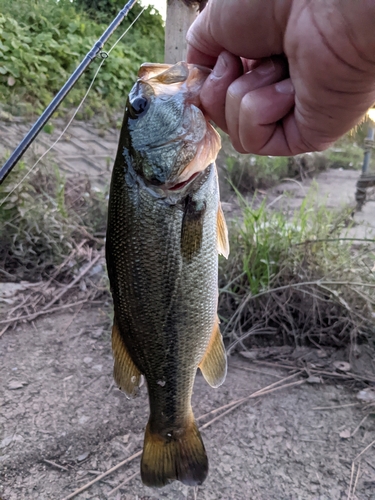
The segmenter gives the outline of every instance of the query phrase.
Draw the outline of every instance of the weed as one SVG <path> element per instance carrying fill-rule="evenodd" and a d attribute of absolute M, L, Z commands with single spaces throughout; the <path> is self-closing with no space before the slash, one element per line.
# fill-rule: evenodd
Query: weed
<path fill-rule="evenodd" d="M 240 154 L 235 151 L 226 135 L 222 134 L 222 149 L 219 155 L 218 161 L 231 185 L 241 193 L 253 192 L 257 190 L 271 187 L 286 178 L 305 179 L 329 168 L 360 169 L 363 161 L 363 149 L 355 141 L 355 136 L 348 134 L 336 142 L 332 147 L 321 153 L 309 153 L 292 157 L 281 157 L 263 156 Z M 358 129 L 356 136 L 360 133 Z"/>
<path fill-rule="evenodd" d="M 14 115 L 41 112 L 61 87 L 107 27 L 107 21 L 95 20 L 69 0 L 40 0 L 36 2 L 29 0 L 0 0 L 0 101 L 5 110 L 10 112 Z M 153 62 L 163 60 L 164 30 L 161 17 L 149 6 L 126 37 L 126 42 L 120 44 L 113 50 L 103 66 L 88 97 L 87 105 L 79 117 L 90 118 L 99 110 L 117 108 L 124 103 L 126 94 L 135 80 L 139 65 L 146 60 Z M 82 97 L 97 68 L 95 61 L 85 72 L 65 99 L 57 114 L 63 115 L 68 107 L 76 105 Z M 122 25 L 122 29 L 129 25 L 130 20 L 126 19 Z"/>
<path fill-rule="evenodd" d="M 218 164 L 224 171 L 224 175 L 233 187 L 243 194 L 247 192 L 253 192 L 259 189 L 269 188 L 285 178 L 304 178 L 327 168 L 327 163 L 324 157 L 318 153 L 302 155 L 293 158 L 251 155 L 240 154 L 235 151 L 226 135 L 221 134 L 222 140 L 222 148 L 219 154 L 218 160 Z"/>
<path fill-rule="evenodd" d="M 371 270 L 371 259 L 374 260 L 374 245 L 365 247 L 359 253 L 352 250 L 352 242 L 345 239 L 345 233 L 350 217 L 349 210 L 334 211 L 323 205 L 317 206 L 314 200 L 314 193 L 310 192 L 299 210 L 292 214 L 270 211 L 264 202 L 258 207 L 246 204 L 242 197 L 243 219 L 231 226 L 231 255 L 228 261 L 220 262 L 221 291 L 219 305 L 220 316 L 225 324 L 226 335 L 233 341 L 244 340 L 254 326 L 260 329 L 274 334 L 273 342 L 300 345 L 308 343 L 318 345 L 345 345 L 364 335 L 375 334 L 374 308 L 375 302 L 375 272 Z M 265 342 L 264 337 L 259 336 L 259 343 Z"/>
<path fill-rule="evenodd" d="M 99 191 L 94 189 L 87 178 L 82 176 L 66 180 L 61 174 L 57 166 L 49 165 L 48 171 L 43 167 L 28 177 L 7 199 L 0 208 L 0 280 L 5 279 L 15 281 L 25 280 L 30 281 L 37 281 L 48 278 L 59 266 L 78 244 L 85 240 L 91 248 L 99 249 L 103 247 L 106 224 L 107 201 L 106 203 L 107 190 Z M 21 162 L 0 188 L 0 203 L 25 173 L 25 165 Z M 73 276 L 80 264 L 77 260 L 74 265 L 57 276 L 57 280 L 65 281 Z"/>

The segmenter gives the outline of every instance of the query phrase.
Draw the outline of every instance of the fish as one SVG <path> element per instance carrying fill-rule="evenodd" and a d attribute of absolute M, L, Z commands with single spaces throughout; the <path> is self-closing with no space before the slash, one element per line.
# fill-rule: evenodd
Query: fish
<path fill-rule="evenodd" d="M 106 240 L 106 261 L 114 307 L 112 342 L 115 381 L 128 397 L 134 397 L 144 378 L 147 383 L 150 413 L 145 433 L 141 465 L 141 479 L 146 486 L 162 487 L 176 479 L 189 486 L 201 485 L 208 474 L 208 460 L 204 445 L 193 414 L 191 402 L 194 381 L 199 367 L 206 381 L 215 389 L 224 382 L 227 370 L 226 354 L 217 314 L 218 292 L 218 253 L 228 257 L 229 250 L 228 233 L 219 197 L 218 179 L 215 160 L 221 145 L 219 136 L 201 109 L 200 90 L 210 71 L 202 67 L 181 62 L 174 65 L 144 63 L 140 68 L 137 80 L 128 97 L 111 179 Z"/>

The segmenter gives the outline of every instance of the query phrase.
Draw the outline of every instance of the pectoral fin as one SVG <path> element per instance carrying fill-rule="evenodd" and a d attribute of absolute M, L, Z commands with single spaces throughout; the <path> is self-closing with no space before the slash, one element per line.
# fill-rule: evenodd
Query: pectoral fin
<path fill-rule="evenodd" d="M 204 356 L 199 366 L 202 373 L 209 385 L 215 388 L 220 386 L 224 382 L 227 371 L 227 361 L 225 349 L 221 333 L 219 327 L 219 320 L 215 324 L 209 344 Z"/>
<path fill-rule="evenodd" d="M 200 251 L 202 243 L 204 215 L 206 211 L 206 206 L 204 202 L 198 203 L 188 196 L 186 203 L 184 216 L 182 224 L 181 239 L 181 254 L 188 262 Z"/>
<path fill-rule="evenodd" d="M 222 255 L 226 258 L 228 258 L 230 249 L 229 248 L 228 230 L 227 227 L 223 211 L 220 202 L 219 204 L 217 215 L 217 241 L 218 253 Z"/>
<path fill-rule="evenodd" d="M 125 392 L 128 397 L 134 397 L 141 382 L 142 375 L 132 360 L 121 337 L 121 335 L 115 319 L 112 330 L 112 347 L 114 359 L 114 369 L 113 373 L 114 379 L 119 388 Z"/>

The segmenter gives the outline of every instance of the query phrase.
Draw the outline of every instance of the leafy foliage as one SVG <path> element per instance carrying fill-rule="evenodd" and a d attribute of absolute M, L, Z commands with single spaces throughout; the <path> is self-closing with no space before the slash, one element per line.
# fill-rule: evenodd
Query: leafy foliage
<path fill-rule="evenodd" d="M 41 0 L 37 1 L 23 0 L 15 2 L 11 0 L 0 0 L 0 102 L 8 103 L 9 111 L 13 112 L 22 111 L 17 105 L 21 100 L 25 102 L 26 110 L 42 110 L 61 87 L 104 31 L 107 26 L 107 21 L 94 20 L 69 0 Z M 103 65 L 88 99 L 92 113 L 104 105 L 114 108 L 124 103 L 126 94 L 134 82 L 140 64 L 146 60 L 153 62 L 161 61 L 163 56 L 164 31 L 161 17 L 149 7 L 143 14 L 121 43 L 117 45 Z M 75 105 L 83 95 L 97 68 L 95 61 L 77 83 L 64 102 L 64 106 Z M 124 29 L 132 20 L 128 19 L 120 28 Z"/>

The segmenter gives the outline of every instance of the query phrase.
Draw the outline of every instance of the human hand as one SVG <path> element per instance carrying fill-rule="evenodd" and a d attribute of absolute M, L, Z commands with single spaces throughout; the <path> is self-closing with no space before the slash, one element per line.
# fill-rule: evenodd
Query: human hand
<path fill-rule="evenodd" d="M 214 67 L 200 93 L 203 107 L 212 120 L 229 135 L 235 148 L 240 152 L 264 155 L 293 155 L 305 152 L 323 150 L 358 123 L 375 100 L 375 3 L 368 0 L 352 1 L 332 0 L 211 0 L 190 29 L 188 35 L 188 62 Z"/>

